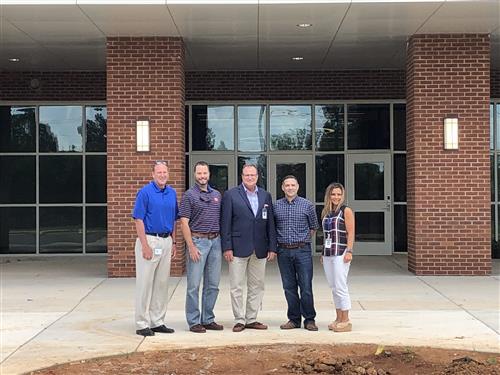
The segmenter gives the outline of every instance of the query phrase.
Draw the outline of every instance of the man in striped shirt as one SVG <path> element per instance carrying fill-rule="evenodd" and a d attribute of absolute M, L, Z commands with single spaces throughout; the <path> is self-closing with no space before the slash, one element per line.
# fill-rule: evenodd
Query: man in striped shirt
<path fill-rule="evenodd" d="M 289 175 L 283 179 L 282 186 L 285 197 L 276 201 L 274 205 L 274 211 L 277 234 L 278 263 L 288 307 L 287 315 L 288 321 L 280 326 L 281 329 L 301 328 L 302 318 L 304 319 L 304 328 L 311 331 L 318 331 L 315 321 L 316 313 L 314 307 L 312 288 L 313 267 L 311 249 L 311 237 L 319 226 L 314 206 L 310 201 L 298 196 L 299 185 L 295 176 Z M 298 290 L 300 288 L 300 297 Z"/>

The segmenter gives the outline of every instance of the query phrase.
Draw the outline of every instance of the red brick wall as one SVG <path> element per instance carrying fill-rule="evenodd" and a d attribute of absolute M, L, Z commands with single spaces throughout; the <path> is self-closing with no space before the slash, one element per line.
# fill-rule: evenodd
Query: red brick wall
<path fill-rule="evenodd" d="M 488 35 L 417 35 L 410 39 L 407 63 L 407 177 L 408 199 L 408 254 L 409 270 L 420 275 L 486 275 L 491 272 L 490 215 L 490 164 L 489 157 L 490 43 Z M 459 118 L 459 150 L 443 150 L 443 118 L 448 114 L 457 114 Z"/>
<path fill-rule="evenodd" d="M 185 162 L 184 145 L 184 51 L 181 39 L 165 37 L 110 37 L 107 42 L 107 103 L 108 121 L 107 125 L 108 201 L 108 274 L 113 277 L 126 277 L 135 275 L 134 246 L 136 236 L 134 224 L 131 215 L 136 193 L 142 186 L 151 180 L 151 173 L 154 160 L 167 160 L 170 165 L 170 183 L 177 191 L 179 199 L 184 189 L 184 166 Z M 148 117 L 150 124 L 151 152 L 136 152 L 136 120 Z M 172 265 L 172 275 L 181 275 L 184 270 L 184 254 L 178 254 Z M 178 248 L 182 248 L 181 237 L 178 229 Z"/>
<path fill-rule="evenodd" d="M 73 72 L 0 72 L 0 100 L 25 101 L 102 101 L 106 100 L 106 72 L 90 72 L 75 71 Z M 38 80 L 38 86 L 32 87 L 32 80 Z"/>

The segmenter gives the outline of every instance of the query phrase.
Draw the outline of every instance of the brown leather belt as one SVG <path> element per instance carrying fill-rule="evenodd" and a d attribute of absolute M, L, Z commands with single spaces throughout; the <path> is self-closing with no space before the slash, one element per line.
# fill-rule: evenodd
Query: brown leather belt
<path fill-rule="evenodd" d="M 199 232 L 191 232 L 192 237 L 204 238 L 213 239 L 218 237 L 220 233 L 216 232 L 203 233 Z"/>
<path fill-rule="evenodd" d="M 291 244 L 278 244 L 278 247 L 286 249 L 297 249 L 303 247 L 307 245 L 305 242 L 299 242 L 301 243 Z"/>

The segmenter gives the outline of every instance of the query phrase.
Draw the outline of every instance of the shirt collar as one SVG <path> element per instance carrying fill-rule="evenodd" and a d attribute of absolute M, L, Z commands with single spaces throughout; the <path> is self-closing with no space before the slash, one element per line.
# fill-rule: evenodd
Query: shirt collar
<path fill-rule="evenodd" d="M 154 181 L 151 181 L 151 184 L 156 192 L 166 192 L 164 193 L 168 192 L 167 187 L 170 185 L 167 185 L 162 189 L 158 186 L 157 185 Z"/>
<path fill-rule="evenodd" d="M 254 191 L 252 192 L 246 188 L 246 187 L 242 182 L 242 185 L 246 193 L 254 194 L 258 193 L 258 186 L 256 186 Z"/>
<path fill-rule="evenodd" d="M 204 191 L 202 190 L 199 185 L 195 183 L 194 186 L 194 190 L 195 188 L 198 192 L 202 193 L 201 192 L 206 192 Z M 206 191 L 207 193 L 211 193 L 213 190 L 209 184 L 207 184 L 207 191 Z"/>

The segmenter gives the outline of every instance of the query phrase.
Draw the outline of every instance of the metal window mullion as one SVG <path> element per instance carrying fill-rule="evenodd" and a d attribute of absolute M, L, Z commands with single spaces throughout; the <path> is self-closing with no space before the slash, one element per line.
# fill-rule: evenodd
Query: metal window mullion
<path fill-rule="evenodd" d="M 86 255 L 86 107 L 84 104 L 82 107 L 82 156 L 81 154 L 82 160 L 82 253 Z"/>

